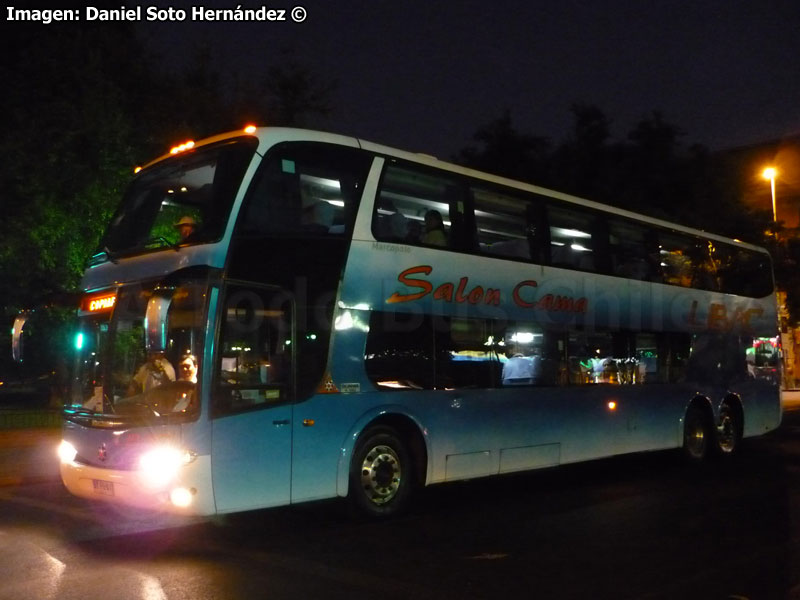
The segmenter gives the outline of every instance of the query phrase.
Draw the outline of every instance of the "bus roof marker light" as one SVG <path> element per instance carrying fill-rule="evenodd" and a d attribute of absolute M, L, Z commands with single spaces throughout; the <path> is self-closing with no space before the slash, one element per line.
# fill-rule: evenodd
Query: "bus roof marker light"
<path fill-rule="evenodd" d="M 196 143 L 192 140 L 190 140 L 178 145 L 171 148 L 169 153 L 173 155 L 192 149 Z"/>

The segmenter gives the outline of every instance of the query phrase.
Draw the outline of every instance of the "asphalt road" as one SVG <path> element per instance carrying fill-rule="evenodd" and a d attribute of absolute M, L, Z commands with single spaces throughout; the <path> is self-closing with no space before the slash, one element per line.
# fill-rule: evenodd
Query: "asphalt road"
<path fill-rule="evenodd" d="M 614 459 L 521 475 L 433 487 L 423 492 L 412 514 L 392 521 L 376 523 L 352 522 L 337 501 L 237 515 L 218 522 L 172 526 L 142 515 L 89 503 L 69 496 L 58 483 L 46 478 L 0 487 L 0 599 L 89 599 L 149 600 L 394 598 L 639 598 L 643 599 L 706 598 L 800 598 L 800 412 L 789 412 L 780 431 L 747 443 L 736 460 L 689 469 L 674 453 L 658 453 Z"/>

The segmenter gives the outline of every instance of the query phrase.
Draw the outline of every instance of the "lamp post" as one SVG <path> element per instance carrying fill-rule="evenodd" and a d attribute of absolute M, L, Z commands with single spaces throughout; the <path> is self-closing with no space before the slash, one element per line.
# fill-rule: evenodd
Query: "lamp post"
<path fill-rule="evenodd" d="M 788 337 L 782 333 L 780 335 L 782 346 L 786 351 L 783 356 L 783 380 L 780 385 L 784 389 L 794 386 L 796 375 L 790 376 L 794 361 L 793 356 L 798 349 L 793 342 L 793 336 Z M 772 208 L 773 212 L 773 220 L 776 224 L 775 229 L 776 252 L 780 253 L 780 249 L 777 245 L 778 241 L 776 201 L 775 180 L 778 172 L 775 167 L 766 167 L 762 173 L 762 176 L 770 181 L 771 185 Z M 786 295 L 785 291 L 777 290 L 779 319 L 781 327 L 781 331 L 786 331 L 786 326 L 788 318 L 788 314 L 786 308 Z"/>
<path fill-rule="evenodd" d="M 777 174 L 777 170 L 773 167 L 769 167 L 764 169 L 762 176 L 766 179 L 768 179 L 771 183 L 772 210 L 773 214 L 773 221 L 777 222 L 776 201 L 775 183 L 775 179 Z"/>

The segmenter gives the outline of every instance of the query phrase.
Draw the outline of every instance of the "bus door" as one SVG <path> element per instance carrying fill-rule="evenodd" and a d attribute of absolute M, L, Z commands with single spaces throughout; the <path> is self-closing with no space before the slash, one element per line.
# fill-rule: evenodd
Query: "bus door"
<path fill-rule="evenodd" d="M 287 504 L 290 498 L 293 378 L 293 303 L 289 295 L 273 289 L 255 285 L 227 284 L 221 306 L 219 334 L 216 354 L 212 412 L 212 474 L 217 512 L 225 512 Z"/>

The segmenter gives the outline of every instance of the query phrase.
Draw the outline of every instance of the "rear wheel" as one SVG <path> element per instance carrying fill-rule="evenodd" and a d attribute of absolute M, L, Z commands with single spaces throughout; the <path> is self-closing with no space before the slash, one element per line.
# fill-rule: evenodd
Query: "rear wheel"
<path fill-rule="evenodd" d="M 388 517 L 398 514 L 407 508 L 414 485 L 414 472 L 410 454 L 406 445 L 394 429 L 387 427 L 378 427 L 364 432 L 354 452 L 350 470 L 349 497 L 355 509 L 361 514 L 372 517 Z"/>
<path fill-rule="evenodd" d="M 735 407 L 726 402 L 720 407 L 719 423 L 716 429 L 716 450 L 719 455 L 724 457 L 733 455 L 737 450 L 741 442 L 743 430 L 743 424 L 741 414 Z"/>
<path fill-rule="evenodd" d="M 684 454 L 691 462 L 699 462 L 707 457 L 712 439 L 711 432 L 705 412 L 698 405 L 693 405 L 687 410 L 684 421 L 683 448 Z"/>

